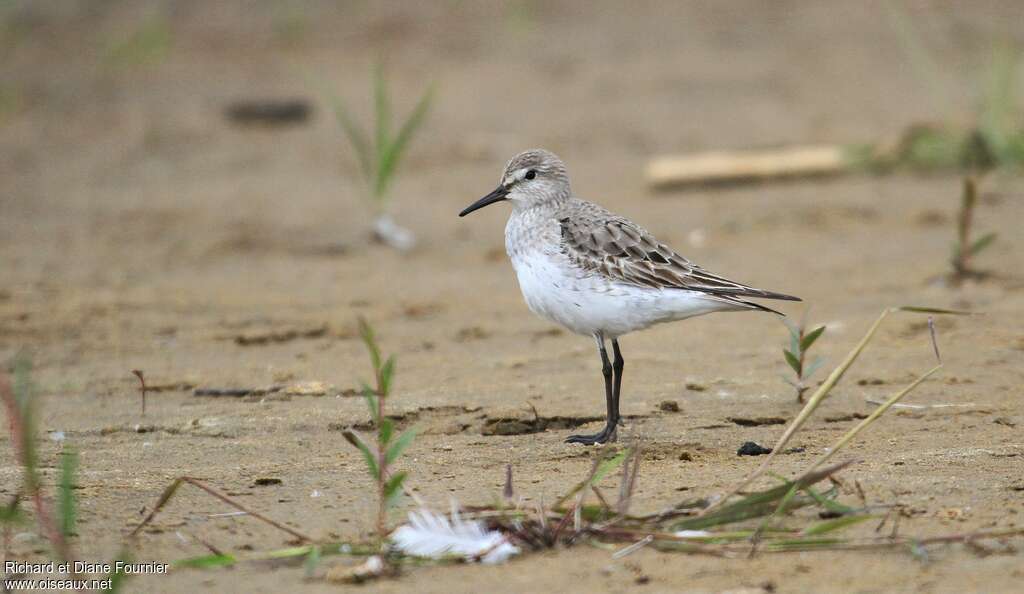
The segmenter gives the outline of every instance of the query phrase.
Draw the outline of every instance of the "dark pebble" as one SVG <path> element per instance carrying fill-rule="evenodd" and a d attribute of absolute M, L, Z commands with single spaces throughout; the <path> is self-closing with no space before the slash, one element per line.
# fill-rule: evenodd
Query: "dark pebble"
<path fill-rule="evenodd" d="M 267 486 L 280 485 L 284 482 L 278 478 L 257 478 L 254 482 L 254 486 Z"/>
<path fill-rule="evenodd" d="M 737 455 L 742 456 L 756 456 L 768 454 L 772 452 L 772 449 L 764 447 L 754 442 L 746 442 L 737 450 Z"/>

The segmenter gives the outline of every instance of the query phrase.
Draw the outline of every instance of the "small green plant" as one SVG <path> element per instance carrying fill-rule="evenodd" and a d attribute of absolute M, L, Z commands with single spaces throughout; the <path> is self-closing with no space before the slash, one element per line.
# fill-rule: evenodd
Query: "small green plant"
<path fill-rule="evenodd" d="M 971 277 L 978 278 L 985 275 L 971 267 L 971 259 L 992 244 L 997 237 L 997 233 L 991 232 L 987 233 L 976 239 L 972 239 L 972 229 L 974 218 L 974 213 L 977 203 L 977 181 L 971 176 L 964 178 L 961 205 L 957 217 L 957 238 L 953 243 L 951 259 L 952 272 L 951 276 L 953 281 L 958 282 Z"/>
<path fill-rule="evenodd" d="M 786 319 L 782 319 L 789 331 L 790 337 L 790 344 L 788 349 L 783 349 L 784 359 L 795 375 L 794 380 L 784 376 L 784 380 L 796 390 L 797 400 L 800 404 L 804 402 L 804 393 L 811 387 L 806 383 L 823 362 L 822 357 L 817 357 L 811 362 L 807 363 L 807 352 L 825 330 L 824 324 L 807 332 L 806 319 L 807 313 L 806 309 L 798 325 Z"/>
<path fill-rule="evenodd" d="M 332 93 L 329 97 L 337 120 L 357 157 L 376 219 L 374 223 L 374 236 L 380 241 L 400 249 L 410 249 L 416 240 L 409 231 L 395 225 L 389 214 L 390 193 L 399 163 L 407 148 L 409 143 L 424 121 L 431 105 L 434 93 L 433 84 L 425 91 L 410 114 L 393 134 L 392 129 L 393 113 L 383 66 L 379 64 L 374 69 L 373 77 L 374 95 L 374 122 L 373 143 L 369 138 L 369 133 L 357 124 L 354 116 L 339 96 Z"/>
<path fill-rule="evenodd" d="M 343 436 L 363 454 L 369 474 L 376 481 L 378 502 L 377 527 L 378 540 L 382 545 L 387 535 L 387 511 L 396 503 L 402 492 L 403 483 L 407 475 L 405 471 L 391 472 L 391 467 L 401 454 L 415 440 L 416 428 L 409 429 L 396 437 L 394 421 L 385 415 L 385 404 L 390 396 L 395 367 L 395 359 L 393 355 L 383 360 L 372 329 L 365 319 L 359 318 L 360 335 L 369 353 L 374 373 L 376 388 L 363 383 L 362 391 L 377 433 L 375 445 L 370 443 L 353 430 L 346 431 Z"/>

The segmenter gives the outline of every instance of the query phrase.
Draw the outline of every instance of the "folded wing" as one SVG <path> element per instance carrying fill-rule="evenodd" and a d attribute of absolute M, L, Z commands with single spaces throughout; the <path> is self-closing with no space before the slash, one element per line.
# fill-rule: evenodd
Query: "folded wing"
<path fill-rule="evenodd" d="M 736 305 L 774 311 L 754 303 L 743 301 L 742 297 L 799 301 L 797 297 L 750 287 L 711 273 L 683 257 L 645 230 L 627 220 L 596 207 L 585 213 L 573 212 L 574 216 L 559 218 L 563 251 L 575 264 L 587 270 L 593 270 L 621 282 L 645 287 L 667 289 L 681 289 L 705 293 Z"/>

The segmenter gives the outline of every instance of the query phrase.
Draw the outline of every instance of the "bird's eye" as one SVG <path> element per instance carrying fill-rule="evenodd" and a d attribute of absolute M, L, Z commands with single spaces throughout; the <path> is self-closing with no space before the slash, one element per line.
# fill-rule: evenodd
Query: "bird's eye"
<path fill-rule="evenodd" d="M 524 177 L 528 180 L 532 180 L 535 179 L 536 175 L 536 171 L 531 169 L 527 171 Z"/>

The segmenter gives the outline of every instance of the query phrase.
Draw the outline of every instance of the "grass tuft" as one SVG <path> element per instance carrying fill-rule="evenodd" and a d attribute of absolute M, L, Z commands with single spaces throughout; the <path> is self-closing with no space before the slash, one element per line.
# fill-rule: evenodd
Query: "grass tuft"
<path fill-rule="evenodd" d="M 398 171 L 398 167 L 410 143 L 424 122 L 432 105 L 436 87 L 433 83 L 423 93 L 406 119 L 396 129 L 393 124 L 395 119 L 384 68 L 380 63 L 374 67 L 372 78 L 374 115 L 370 130 L 358 123 L 356 117 L 339 95 L 328 91 L 328 98 L 337 121 L 357 158 L 361 174 L 367 187 L 367 194 L 376 217 L 375 232 L 379 239 L 396 247 L 405 249 L 412 246 L 411 234 L 393 224 L 388 215 L 392 188 Z"/>

